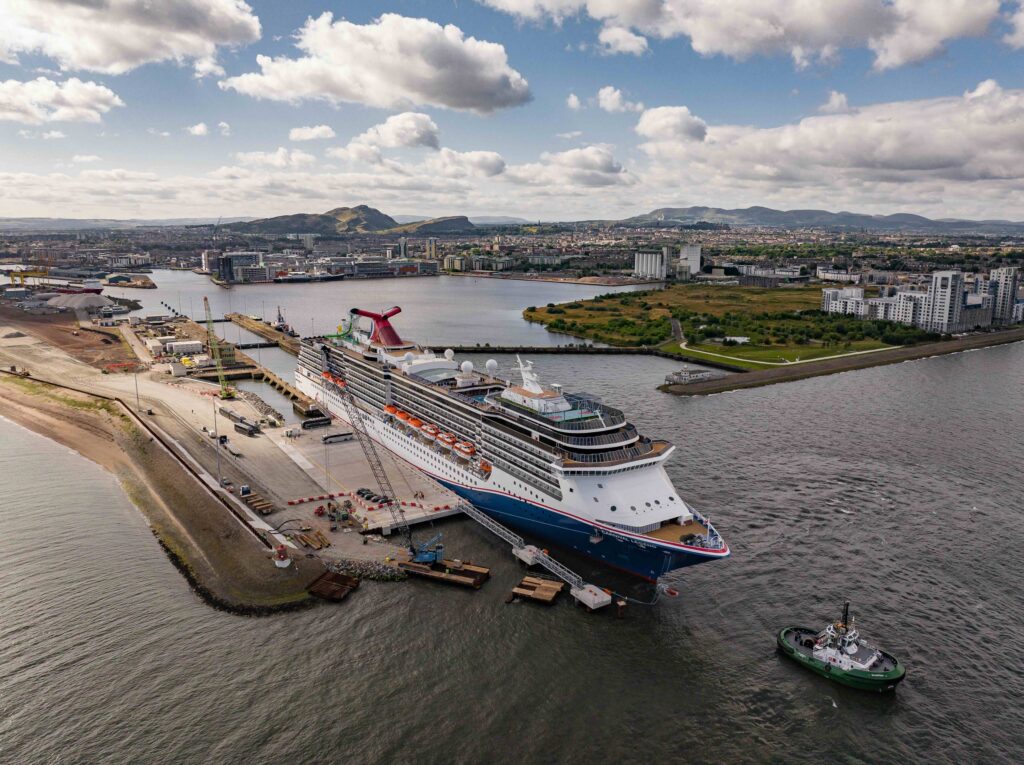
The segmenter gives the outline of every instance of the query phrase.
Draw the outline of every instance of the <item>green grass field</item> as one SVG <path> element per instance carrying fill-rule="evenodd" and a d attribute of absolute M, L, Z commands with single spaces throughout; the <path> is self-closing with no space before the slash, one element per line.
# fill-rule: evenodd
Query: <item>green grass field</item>
<path fill-rule="evenodd" d="M 716 360 L 752 369 L 921 342 L 932 337 L 919 329 L 878 321 L 861 321 L 847 316 L 820 314 L 821 286 L 776 289 L 682 283 L 661 290 L 601 295 L 592 299 L 525 309 L 524 318 L 544 324 L 551 330 L 612 345 L 659 347 L 669 352 L 698 359 Z M 689 346 L 682 354 L 672 335 L 672 318 L 677 319 Z M 730 337 L 749 337 L 749 344 L 724 343 Z"/>

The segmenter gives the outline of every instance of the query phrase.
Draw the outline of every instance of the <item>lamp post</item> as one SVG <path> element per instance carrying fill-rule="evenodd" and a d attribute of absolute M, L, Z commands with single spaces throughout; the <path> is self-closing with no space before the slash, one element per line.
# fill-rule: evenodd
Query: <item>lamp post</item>
<path fill-rule="evenodd" d="M 138 366 L 136 365 L 133 372 L 135 391 L 136 398 L 137 410 L 141 411 L 141 407 L 139 394 L 138 381 Z"/>

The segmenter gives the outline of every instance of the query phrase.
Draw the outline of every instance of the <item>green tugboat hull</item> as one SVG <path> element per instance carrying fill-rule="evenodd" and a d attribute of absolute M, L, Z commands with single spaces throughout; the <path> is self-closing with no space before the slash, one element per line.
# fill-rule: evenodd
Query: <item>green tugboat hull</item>
<path fill-rule="evenodd" d="M 841 684 L 858 689 L 879 692 L 891 692 L 904 678 L 906 673 L 903 665 L 894 657 L 884 653 L 886 667 L 885 671 L 876 672 L 864 670 L 845 670 L 815 658 L 809 652 L 801 651 L 794 643 L 794 636 L 801 633 L 814 635 L 817 631 L 810 628 L 800 627 L 788 627 L 779 632 L 777 643 L 780 651 L 798 663 L 819 674 Z"/>

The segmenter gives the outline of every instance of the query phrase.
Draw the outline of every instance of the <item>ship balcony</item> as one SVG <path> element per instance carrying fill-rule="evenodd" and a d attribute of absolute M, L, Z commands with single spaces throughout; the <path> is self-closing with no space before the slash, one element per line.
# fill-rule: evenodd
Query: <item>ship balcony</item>
<path fill-rule="evenodd" d="M 634 446 L 597 453 L 585 453 L 563 450 L 559 465 L 564 468 L 595 467 L 609 467 L 635 461 L 663 457 L 674 447 L 669 441 L 643 439 Z"/>
<path fill-rule="evenodd" d="M 552 440 L 563 446 L 588 448 L 595 449 L 618 447 L 624 447 L 638 441 L 640 437 L 635 427 L 631 424 L 627 424 L 624 428 L 613 432 L 592 436 L 580 436 L 557 433 L 553 434 L 545 434 L 545 438 Z"/>

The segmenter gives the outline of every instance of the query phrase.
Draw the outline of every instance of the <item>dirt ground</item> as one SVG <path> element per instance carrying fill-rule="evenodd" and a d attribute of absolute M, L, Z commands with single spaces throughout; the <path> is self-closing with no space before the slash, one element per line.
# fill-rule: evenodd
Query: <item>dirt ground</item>
<path fill-rule="evenodd" d="M 99 369 L 105 369 L 109 365 L 136 362 L 135 356 L 115 329 L 103 330 L 97 327 L 85 329 L 80 327 L 74 313 L 35 315 L 0 303 L 0 322 L 17 331 L 28 332 L 62 349 L 75 358 Z"/>

